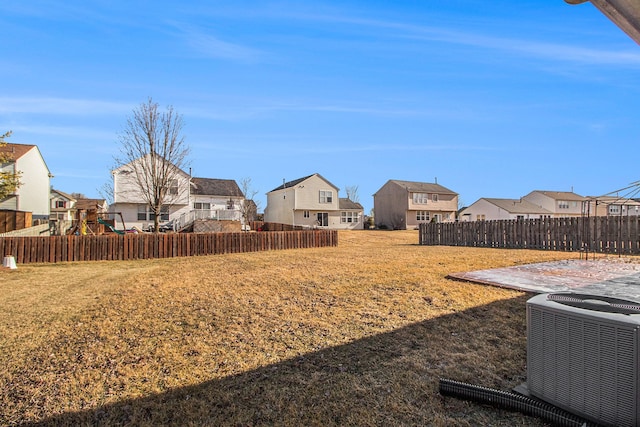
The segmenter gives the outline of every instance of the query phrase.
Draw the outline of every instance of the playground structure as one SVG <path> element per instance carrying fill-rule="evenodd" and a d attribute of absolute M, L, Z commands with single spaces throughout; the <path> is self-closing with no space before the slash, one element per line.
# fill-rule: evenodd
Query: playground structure
<path fill-rule="evenodd" d="M 121 212 L 100 212 L 96 209 L 78 209 L 76 213 L 76 217 L 74 221 L 74 225 L 67 232 L 67 234 L 88 235 L 100 235 L 113 232 L 122 235 L 128 232 Z M 122 229 L 116 228 L 116 218 L 119 217 Z M 138 232 L 141 230 L 133 230 L 130 232 Z"/>

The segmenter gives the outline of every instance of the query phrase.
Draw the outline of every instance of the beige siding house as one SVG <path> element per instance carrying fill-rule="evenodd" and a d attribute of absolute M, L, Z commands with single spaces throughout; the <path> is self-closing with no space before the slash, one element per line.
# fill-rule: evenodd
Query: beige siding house
<path fill-rule="evenodd" d="M 534 190 L 522 198 L 522 199 L 532 203 L 551 212 L 551 217 L 577 217 L 583 215 L 583 207 L 584 203 L 587 199 L 584 197 L 572 192 Z"/>
<path fill-rule="evenodd" d="M 11 161 L 0 165 L 0 170 L 13 173 L 20 172 L 20 187 L 12 194 L 0 201 L 0 209 L 32 212 L 32 220 L 48 220 L 50 213 L 50 180 L 52 176 L 37 146 L 33 145 L 7 143 L 1 150 L 9 155 Z"/>
<path fill-rule="evenodd" d="M 545 209 L 526 200 L 520 199 L 488 198 L 482 198 L 460 211 L 459 216 L 459 221 L 497 220 L 530 219 L 535 219 L 552 216 L 552 212 Z"/>
<path fill-rule="evenodd" d="M 409 229 L 416 228 L 419 224 L 433 221 L 438 222 L 454 222 L 458 204 L 458 194 L 439 184 L 397 180 L 388 180 L 374 195 L 374 207 L 375 223 L 377 227 L 395 229 Z"/>
<path fill-rule="evenodd" d="M 59 190 L 51 189 L 50 204 L 50 219 L 61 221 L 71 221 L 75 219 L 76 205 L 77 200 L 72 196 Z"/>
<path fill-rule="evenodd" d="M 594 216 L 636 216 L 640 215 L 640 201 L 632 199 L 612 196 L 600 196 L 598 197 L 586 197 L 587 201 L 585 203 L 585 215 Z"/>
<path fill-rule="evenodd" d="M 364 208 L 360 204 L 347 199 L 338 198 L 339 189 L 318 173 L 287 182 L 267 193 L 267 204 L 264 215 L 265 222 L 278 223 L 312 228 L 317 227 L 336 229 L 363 229 Z"/>

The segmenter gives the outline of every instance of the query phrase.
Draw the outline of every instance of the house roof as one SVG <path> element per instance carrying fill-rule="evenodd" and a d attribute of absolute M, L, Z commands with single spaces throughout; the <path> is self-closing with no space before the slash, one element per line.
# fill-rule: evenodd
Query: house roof
<path fill-rule="evenodd" d="M 612 196 L 587 196 L 586 199 L 596 201 L 599 203 L 607 204 L 626 205 L 640 205 L 640 201 L 638 200 L 628 198 Z"/>
<path fill-rule="evenodd" d="M 363 210 L 363 206 L 359 203 L 353 201 L 348 198 L 339 198 L 339 209 L 344 210 Z"/>
<path fill-rule="evenodd" d="M 198 195 L 226 196 L 235 197 L 245 197 L 235 180 L 225 179 L 203 178 L 194 178 L 191 179 L 191 194 Z"/>
<path fill-rule="evenodd" d="M 586 198 L 577 194 L 572 192 L 552 191 L 535 190 L 530 193 L 539 193 L 551 198 L 555 200 L 578 201 L 582 201 L 586 200 Z"/>
<path fill-rule="evenodd" d="M 44 158 L 41 153 L 37 145 L 11 143 L 5 142 L 6 145 L 0 147 L 0 155 L 9 154 L 10 160 L 15 161 L 23 156 L 28 152 L 35 148 L 40 156 L 47 171 L 49 177 L 53 177 Z"/>
<path fill-rule="evenodd" d="M 76 201 L 76 199 L 72 196 L 59 190 L 53 189 L 51 189 L 51 193 L 56 193 L 70 201 Z"/>
<path fill-rule="evenodd" d="M 484 200 L 512 214 L 540 214 L 551 215 L 552 212 L 526 200 L 520 199 L 489 198 L 484 198 L 480 200 Z"/>
<path fill-rule="evenodd" d="M 270 191 L 268 193 L 285 189 L 293 187 L 301 183 L 314 176 L 317 176 L 326 182 L 333 187 L 337 189 L 339 187 L 337 187 L 319 174 L 320 173 L 314 173 L 314 174 L 300 178 L 290 181 L 285 182 L 281 185 L 277 187 Z"/>
<path fill-rule="evenodd" d="M 441 185 L 436 183 L 416 182 L 412 181 L 396 180 L 391 180 L 388 182 L 392 182 L 405 188 L 410 192 L 421 192 L 428 193 L 449 194 L 456 195 L 458 194 L 449 189 Z"/>
<path fill-rule="evenodd" d="M 0 154 L 8 154 L 11 160 L 15 161 L 27 153 L 27 152 L 36 147 L 36 145 L 21 144 L 9 143 L 4 146 L 0 147 Z"/>
<path fill-rule="evenodd" d="M 595 6 L 606 16 L 633 39 L 640 44 L 640 3 L 636 0 L 590 0 L 591 3 Z M 564 0 L 570 4 L 579 4 L 587 2 L 588 0 Z"/>

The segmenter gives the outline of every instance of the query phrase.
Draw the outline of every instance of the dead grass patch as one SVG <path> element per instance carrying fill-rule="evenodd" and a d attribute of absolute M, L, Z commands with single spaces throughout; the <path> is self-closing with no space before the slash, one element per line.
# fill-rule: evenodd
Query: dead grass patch
<path fill-rule="evenodd" d="M 437 425 L 543 425 L 532 418 L 438 396 L 439 376 L 507 390 L 525 380 L 525 293 L 447 280 L 449 273 L 577 257 L 573 254 L 535 251 L 418 246 L 416 231 L 388 232 L 339 232 L 339 247 L 130 262 L 94 262 L 51 265 L 22 265 L 16 270 L 0 271 L 0 424 L 80 425 Z"/>

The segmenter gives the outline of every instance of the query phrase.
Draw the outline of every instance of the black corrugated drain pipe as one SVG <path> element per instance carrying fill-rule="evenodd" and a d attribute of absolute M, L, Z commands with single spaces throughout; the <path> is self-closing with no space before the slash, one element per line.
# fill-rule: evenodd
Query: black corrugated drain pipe
<path fill-rule="evenodd" d="M 440 378 L 439 383 L 439 392 L 443 395 L 456 397 L 480 403 L 489 404 L 504 409 L 521 412 L 526 415 L 537 417 L 556 426 L 567 427 L 597 427 L 597 424 L 592 423 L 553 405 L 518 394 L 464 383 L 452 380 Z"/>

